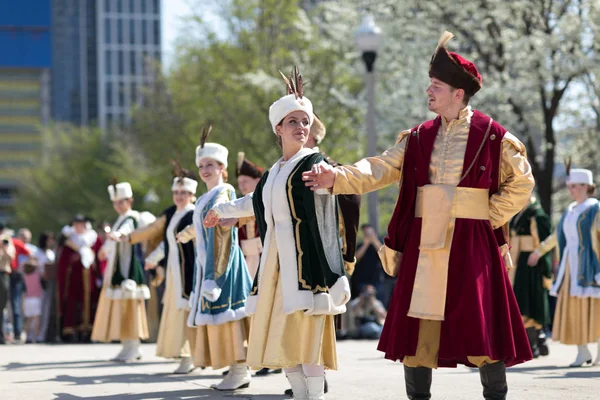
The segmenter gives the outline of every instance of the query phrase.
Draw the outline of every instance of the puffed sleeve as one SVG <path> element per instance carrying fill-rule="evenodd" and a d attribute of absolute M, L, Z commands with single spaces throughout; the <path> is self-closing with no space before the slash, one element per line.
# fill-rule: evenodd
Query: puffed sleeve
<path fill-rule="evenodd" d="M 335 168 L 336 174 L 333 189 L 333 194 L 359 194 L 371 192 L 380 189 L 400 180 L 402 167 L 410 130 L 400 132 L 398 136 L 395 146 L 385 151 L 381 156 L 365 158 L 350 166 L 339 166 Z"/>
<path fill-rule="evenodd" d="M 490 197 L 490 220 L 491 224 L 494 229 L 498 228 L 504 225 L 515 215 L 529 202 L 531 193 L 535 184 L 532 172 L 531 167 L 528 161 L 525 147 L 515 136 L 507 132 L 504 137 L 502 143 L 502 150 L 500 168 L 500 182 L 498 192 Z"/>

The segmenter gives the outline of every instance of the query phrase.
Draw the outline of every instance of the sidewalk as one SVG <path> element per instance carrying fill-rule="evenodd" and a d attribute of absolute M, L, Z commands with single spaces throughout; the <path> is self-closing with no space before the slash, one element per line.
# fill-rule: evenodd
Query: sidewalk
<path fill-rule="evenodd" d="M 8 345 L 0 347 L 0 400 L 134 400 L 249 399 L 277 400 L 288 398 L 281 394 L 288 386 L 283 374 L 253 379 L 250 388 L 236 393 L 222 393 L 210 389 L 210 385 L 220 381 L 222 371 L 198 370 L 189 375 L 183 376 L 170 374 L 177 366 L 176 362 L 158 358 L 153 355 L 155 345 L 143 345 L 144 359 L 136 363 L 126 364 L 105 361 L 118 352 L 120 345 Z M 575 357 L 575 347 L 551 344 L 551 356 L 538 359 L 509 370 L 509 400 L 573 400 L 600 399 L 600 366 L 571 369 L 566 367 Z M 331 392 L 325 397 L 329 400 L 372 399 L 393 400 L 406 399 L 402 365 L 385 360 L 376 349 L 376 341 L 345 341 L 337 343 L 340 371 L 327 372 Z M 433 399 L 482 399 L 478 372 L 465 367 L 434 371 Z M 595 355 L 595 345 L 591 349 Z"/>

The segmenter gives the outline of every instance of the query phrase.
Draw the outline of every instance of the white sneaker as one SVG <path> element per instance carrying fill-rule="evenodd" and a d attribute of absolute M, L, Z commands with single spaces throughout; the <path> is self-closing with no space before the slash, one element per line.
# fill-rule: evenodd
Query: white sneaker
<path fill-rule="evenodd" d="M 186 357 L 182 357 L 179 367 L 174 371 L 174 374 L 187 374 L 191 372 L 196 368 L 193 364 L 192 357 L 188 356 Z"/>
<path fill-rule="evenodd" d="M 236 364 L 231 366 L 229 373 L 227 375 L 219 384 L 213 385 L 211 387 L 217 390 L 224 391 L 228 391 L 246 388 L 248 388 L 251 380 L 251 375 L 246 364 Z"/>
<path fill-rule="evenodd" d="M 569 367 L 575 368 L 576 367 L 581 367 L 585 364 L 591 364 L 592 362 L 592 355 L 587 346 L 588 345 L 578 345 L 578 353 L 576 359 Z"/>

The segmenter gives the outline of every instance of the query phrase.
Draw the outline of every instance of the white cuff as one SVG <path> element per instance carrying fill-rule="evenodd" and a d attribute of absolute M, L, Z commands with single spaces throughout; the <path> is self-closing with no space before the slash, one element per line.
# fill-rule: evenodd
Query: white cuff
<path fill-rule="evenodd" d="M 201 293 L 204 298 L 211 302 L 216 301 L 220 297 L 222 290 L 219 288 L 214 280 L 206 280 L 202 282 Z"/>

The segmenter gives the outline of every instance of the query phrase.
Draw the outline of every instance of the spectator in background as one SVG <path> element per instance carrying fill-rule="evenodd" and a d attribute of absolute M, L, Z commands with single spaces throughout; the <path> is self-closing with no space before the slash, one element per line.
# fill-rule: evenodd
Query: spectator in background
<path fill-rule="evenodd" d="M 42 278 L 41 269 L 36 258 L 32 257 L 23 264 L 25 290 L 25 298 L 23 304 L 23 312 L 26 319 L 26 325 L 27 343 L 35 343 L 39 334 L 39 325 L 42 308 L 42 300 L 44 292 L 42 285 Z"/>
<path fill-rule="evenodd" d="M 383 245 L 378 236 L 373 226 L 368 224 L 365 224 L 360 227 L 363 234 L 363 241 L 359 243 L 356 255 L 357 263 L 351 278 L 351 287 L 352 297 L 355 298 L 360 295 L 364 286 L 371 285 L 376 288 L 380 288 L 384 279 L 384 273 L 382 265 L 378 255 L 378 251 Z"/>
<path fill-rule="evenodd" d="M 22 298 L 25 285 L 21 267 L 29 258 L 32 254 L 22 240 L 10 237 L 10 241 L 15 250 L 15 255 L 12 259 L 11 264 L 10 285 L 10 300 L 13 318 L 14 337 L 15 343 L 21 343 L 22 341 L 21 335 L 23 330 L 22 311 Z M 31 233 L 27 230 L 22 230 L 18 233 L 24 238 L 27 239 L 27 232 L 29 232 L 29 240 L 31 240 Z"/>
<path fill-rule="evenodd" d="M 5 344 L 4 329 L 4 314 L 3 312 L 7 304 L 10 290 L 10 277 L 12 270 L 11 266 L 12 262 L 15 257 L 15 249 L 11 242 L 10 232 L 5 228 L 4 224 L 0 223 L 0 344 Z"/>
<path fill-rule="evenodd" d="M 36 342 L 44 342 L 46 339 L 52 308 L 55 298 L 56 285 L 55 260 L 56 258 L 54 249 L 56 245 L 55 235 L 51 232 L 47 231 L 40 234 L 38 241 L 38 251 L 36 255 L 40 269 L 44 284 L 44 292 L 42 300 L 42 307 L 40 319 L 39 331 Z"/>
<path fill-rule="evenodd" d="M 367 285 L 363 287 L 359 297 L 351 301 L 349 307 L 356 321 L 356 328 L 355 338 L 360 339 L 379 339 L 381 335 L 387 312 L 381 301 L 376 298 L 377 292 L 376 288 L 372 285 Z"/>

